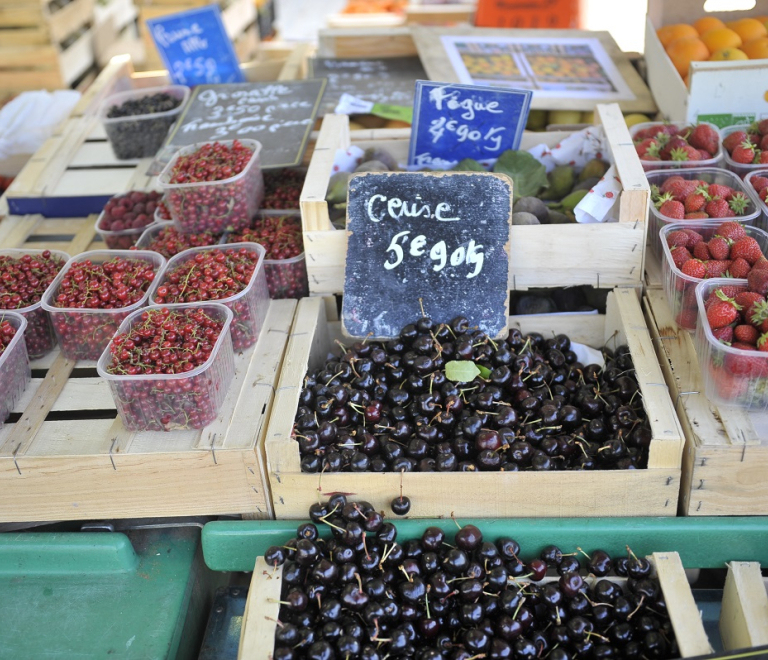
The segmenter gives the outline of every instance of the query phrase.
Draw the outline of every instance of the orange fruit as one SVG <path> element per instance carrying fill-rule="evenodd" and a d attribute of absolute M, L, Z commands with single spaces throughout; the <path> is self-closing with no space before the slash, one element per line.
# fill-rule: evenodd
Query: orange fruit
<path fill-rule="evenodd" d="M 709 58 L 710 61 L 725 61 L 744 60 L 748 60 L 749 58 L 746 53 L 739 49 L 735 48 L 726 48 L 713 52 Z"/>
<path fill-rule="evenodd" d="M 742 45 L 741 50 L 751 59 L 768 59 L 768 37 L 758 38 Z"/>
<path fill-rule="evenodd" d="M 697 37 L 698 33 L 693 26 L 686 24 L 673 24 L 669 25 L 663 26 L 657 30 L 657 35 L 662 44 L 666 48 L 673 41 L 680 38 L 689 37 Z"/>
<path fill-rule="evenodd" d="M 739 48 L 742 43 L 741 37 L 735 32 L 728 28 L 716 28 L 706 32 L 700 37 L 705 44 L 711 53 L 725 48 Z"/>
<path fill-rule="evenodd" d="M 728 23 L 726 26 L 738 34 L 742 40 L 742 42 L 746 42 L 763 37 L 768 36 L 768 31 L 765 25 L 756 19 L 752 18 L 744 18 L 739 20 Z"/>
<path fill-rule="evenodd" d="M 667 48 L 667 53 L 681 77 L 685 78 L 688 73 L 691 61 L 700 61 L 709 59 L 709 50 L 703 41 L 697 37 L 685 37 L 672 41 Z"/>
<path fill-rule="evenodd" d="M 699 35 L 702 35 L 709 30 L 717 28 L 726 28 L 725 23 L 721 20 L 717 18 L 709 16 L 706 16 L 699 19 L 693 23 L 694 28 L 696 29 Z"/>

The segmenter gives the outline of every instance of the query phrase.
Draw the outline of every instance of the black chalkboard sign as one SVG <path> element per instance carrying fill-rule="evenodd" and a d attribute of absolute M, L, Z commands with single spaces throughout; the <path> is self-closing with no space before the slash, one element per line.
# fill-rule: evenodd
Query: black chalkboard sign
<path fill-rule="evenodd" d="M 421 317 L 420 299 L 426 314 L 438 322 L 446 322 L 458 315 L 464 315 L 492 337 L 505 336 L 507 328 L 512 181 L 504 175 L 485 173 L 440 173 L 389 172 L 356 174 L 349 181 L 347 226 L 348 241 L 342 316 L 344 330 L 349 336 L 382 338 L 396 336 L 404 325 Z"/>
<path fill-rule="evenodd" d="M 195 88 L 187 105 L 161 152 L 156 158 L 156 162 L 167 162 L 178 148 L 199 142 L 245 138 L 258 140 L 262 143 L 261 160 L 262 169 L 296 166 L 301 163 L 309 136 L 314 125 L 325 84 L 325 80 L 303 80 L 217 85 L 200 85 Z"/>
<path fill-rule="evenodd" d="M 316 58 L 310 60 L 310 76 L 317 78 L 327 78 L 328 84 L 321 105 L 320 115 L 333 113 L 343 93 L 375 103 L 412 107 L 415 81 L 427 77 L 418 56 L 403 57 L 368 59 L 350 59 Z"/>

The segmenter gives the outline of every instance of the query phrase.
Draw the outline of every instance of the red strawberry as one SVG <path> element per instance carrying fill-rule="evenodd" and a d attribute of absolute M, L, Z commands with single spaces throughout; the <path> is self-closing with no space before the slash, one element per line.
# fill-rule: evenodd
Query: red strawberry
<path fill-rule="evenodd" d="M 726 344 L 731 344 L 733 340 L 734 336 L 734 330 L 732 326 L 728 325 L 723 327 L 712 330 L 713 336 L 720 342 Z"/>
<path fill-rule="evenodd" d="M 768 119 L 764 119 L 757 123 L 756 129 L 759 134 L 764 135 L 768 134 Z"/>
<path fill-rule="evenodd" d="M 646 138 L 635 145 L 638 156 L 642 159 L 651 151 L 651 155 L 658 156 L 660 146 L 658 140 L 654 138 Z"/>
<path fill-rule="evenodd" d="M 716 231 L 716 234 L 731 241 L 735 241 L 748 235 L 746 231 L 741 223 L 734 221 L 729 221 L 720 224 Z"/>
<path fill-rule="evenodd" d="M 734 327 L 733 334 L 734 340 L 740 342 L 754 346 L 757 342 L 759 334 L 756 328 L 751 325 L 745 324 L 741 324 Z"/>
<path fill-rule="evenodd" d="M 747 277 L 749 290 L 758 293 L 763 296 L 768 295 L 768 269 L 755 269 L 754 267 Z"/>
<path fill-rule="evenodd" d="M 684 274 L 694 278 L 701 279 L 705 278 L 707 269 L 705 263 L 698 259 L 691 259 L 684 263 L 680 271 Z"/>
<path fill-rule="evenodd" d="M 740 192 L 735 192 L 732 196 L 728 203 L 729 208 L 738 216 L 745 215 L 749 209 L 750 201 L 746 195 Z"/>
<path fill-rule="evenodd" d="M 713 303 L 707 311 L 707 319 L 711 328 L 714 329 L 720 328 L 733 323 L 738 319 L 739 315 L 734 302 L 731 300 L 722 300 Z"/>
<path fill-rule="evenodd" d="M 720 260 L 724 260 L 728 258 L 730 253 L 730 244 L 726 239 L 720 236 L 714 236 L 707 244 L 712 259 Z"/>
<path fill-rule="evenodd" d="M 743 258 L 739 257 L 734 260 L 728 270 L 729 276 L 736 279 L 745 279 L 751 270 L 750 264 Z"/>
<path fill-rule="evenodd" d="M 746 352 L 742 354 L 733 354 L 729 353 L 724 364 L 725 368 L 731 371 L 734 375 L 739 376 L 744 380 L 751 378 L 757 378 L 765 375 L 768 361 L 765 357 L 752 354 L 755 350 L 755 346 L 739 342 L 732 344 L 732 347 Z M 758 350 L 767 350 L 759 347 L 761 336 L 758 340 Z M 763 342 L 764 344 L 768 344 L 768 342 Z"/>
<path fill-rule="evenodd" d="M 743 131 L 735 131 L 727 136 L 723 140 L 723 145 L 730 154 L 735 147 L 747 140 L 747 133 Z"/>
<path fill-rule="evenodd" d="M 764 188 L 768 187 L 768 177 L 762 176 L 753 176 L 750 180 L 751 184 L 756 191 L 759 191 Z"/>
<path fill-rule="evenodd" d="M 688 247 L 691 248 L 695 246 L 699 242 L 703 241 L 703 236 L 694 230 L 690 229 L 685 229 L 681 231 L 683 231 L 689 236 L 689 240 Z"/>
<path fill-rule="evenodd" d="M 756 261 L 753 266 L 753 270 L 764 270 L 768 269 L 768 258 L 762 257 Z"/>
<path fill-rule="evenodd" d="M 706 263 L 706 278 L 711 278 L 724 277 L 726 272 L 730 266 L 731 261 L 727 260 L 711 260 Z"/>
<path fill-rule="evenodd" d="M 711 368 L 710 373 L 715 382 L 717 390 L 720 397 L 729 401 L 736 401 L 745 394 L 749 386 L 749 381 L 740 375 L 736 375 L 724 368 L 719 369 Z"/>
<path fill-rule="evenodd" d="M 686 247 L 688 243 L 689 239 L 688 235 L 683 231 L 677 230 L 668 233 L 666 237 L 667 243 L 670 248 L 675 247 Z"/>
<path fill-rule="evenodd" d="M 657 207 L 660 214 L 666 217 L 674 219 L 684 219 L 685 211 L 683 204 L 670 198 L 665 199 L 666 195 L 663 195 L 657 202 Z"/>
<path fill-rule="evenodd" d="M 727 201 L 718 197 L 716 197 L 707 203 L 705 210 L 712 218 L 720 218 L 735 217 L 735 213 L 730 208 Z"/>
<path fill-rule="evenodd" d="M 693 256 L 697 259 L 703 261 L 707 261 L 712 258 L 713 258 L 709 249 L 708 244 L 702 241 L 698 243 L 694 246 L 693 252 Z M 727 258 L 728 255 L 726 250 L 726 253 L 723 259 Z"/>
<path fill-rule="evenodd" d="M 676 323 L 681 327 L 687 329 L 694 330 L 697 324 L 698 312 L 695 307 L 686 307 L 681 310 L 676 318 Z"/>
<path fill-rule="evenodd" d="M 768 134 L 762 136 L 760 140 L 758 145 L 761 150 L 768 150 Z"/>
<path fill-rule="evenodd" d="M 768 150 L 763 150 L 761 151 L 760 151 L 756 158 L 755 163 L 758 164 L 768 164 Z"/>
<path fill-rule="evenodd" d="M 768 333 L 762 333 L 756 342 L 758 350 L 764 352 L 768 352 Z"/>
<path fill-rule="evenodd" d="M 665 192 L 671 194 L 676 201 L 683 203 L 689 194 L 693 193 L 697 188 L 697 182 L 695 181 L 681 179 L 673 182 L 668 186 Z"/>
<path fill-rule="evenodd" d="M 671 251 L 673 262 L 677 268 L 681 268 L 684 263 L 692 258 L 692 256 L 688 249 L 684 247 L 674 247 Z"/>
<path fill-rule="evenodd" d="M 718 152 L 719 136 L 716 130 L 706 124 L 699 124 L 694 127 L 689 136 L 688 140 L 691 145 L 697 149 L 701 149 L 707 151 L 709 158 Z"/>
<path fill-rule="evenodd" d="M 660 151 L 660 156 L 662 160 L 671 160 L 672 156 L 672 151 L 676 149 L 687 148 L 693 149 L 685 140 L 678 136 L 672 136 L 669 140 L 662 148 Z"/>
<path fill-rule="evenodd" d="M 659 188 L 659 192 L 662 193 L 673 192 L 674 186 L 679 184 L 679 182 L 685 182 L 682 176 L 678 175 L 672 175 L 664 180 Z"/>
<path fill-rule="evenodd" d="M 741 164 L 752 164 L 756 162 L 756 150 L 754 145 L 750 141 L 745 141 L 733 149 L 731 156 L 734 162 Z"/>
<path fill-rule="evenodd" d="M 757 240 L 750 237 L 745 237 L 734 243 L 731 247 L 730 259 L 735 259 L 744 258 L 750 265 L 757 262 L 760 257 L 764 256 Z"/>
<path fill-rule="evenodd" d="M 685 145 L 675 147 L 670 152 L 670 161 L 697 161 L 702 159 L 700 151 L 690 145 L 685 144 Z"/>
<path fill-rule="evenodd" d="M 759 196 L 762 201 L 768 203 L 767 198 L 768 200 L 768 186 L 766 186 L 759 191 Z"/>
<path fill-rule="evenodd" d="M 758 305 L 762 305 L 761 310 L 764 306 L 766 314 L 766 318 L 768 318 L 768 305 L 765 304 L 765 298 L 760 294 L 747 290 L 740 292 L 734 296 L 735 301 L 742 307 L 742 315 L 747 322 L 752 323 L 752 318 Z M 754 324 L 759 324 L 759 320 Z"/>
<path fill-rule="evenodd" d="M 706 212 L 702 211 L 697 211 L 699 212 L 685 213 L 684 219 L 688 220 L 693 219 L 706 219 L 710 217 Z"/>
<path fill-rule="evenodd" d="M 697 187 L 694 191 L 686 196 L 684 203 L 686 213 L 693 213 L 702 210 L 708 200 L 707 197 L 707 188 Z"/>
<path fill-rule="evenodd" d="M 729 200 L 734 192 L 733 188 L 726 185 L 720 184 L 709 184 L 707 187 L 707 191 L 708 195 L 712 198 L 718 197 L 725 200 Z"/>

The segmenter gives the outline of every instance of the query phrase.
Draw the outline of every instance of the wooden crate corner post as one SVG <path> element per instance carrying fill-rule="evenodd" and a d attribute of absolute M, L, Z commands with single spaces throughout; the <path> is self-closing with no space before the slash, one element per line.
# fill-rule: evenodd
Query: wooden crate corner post
<path fill-rule="evenodd" d="M 267 660 L 271 658 L 274 647 L 274 635 L 279 614 L 283 566 L 269 567 L 263 557 L 259 557 L 256 561 L 246 601 L 245 610 L 243 615 L 237 660 Z"/>
<path fill-rule="evenodd" d="M 733 650 L 768 645 L 768 596 L 759 563 L 734 561 L 729 564 L 725 584 L 719 626 L 721 636 L 725 650 Z"/>

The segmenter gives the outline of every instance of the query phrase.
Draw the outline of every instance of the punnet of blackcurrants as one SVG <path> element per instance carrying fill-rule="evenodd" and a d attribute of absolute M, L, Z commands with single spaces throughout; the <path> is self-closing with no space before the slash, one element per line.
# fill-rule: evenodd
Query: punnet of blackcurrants
<path fill-rule="evenodd" d="M 172 222 L 161 222 L 148 227 L 142 234 L 136 244 L 136 249 L 149 250 L 157 252 L 168 259 L 190 248 L 216 245 L 220 243 L 222 236 L 211 232 L 205 232 L 194 234 L 187 234 L 180 232 Z"/>
<path fill-rule="evenodd" d="M 133 311 L 147 303 L 150 286 L 165 262 L 164 258 L 156 252 L 127 250 L 120 251 L 99 250 L 83 253 L 71 259 L 61 271 L 43 296 L 42 307 L 50 315 L 63 355 L 69 359 L 97 360 L 122 321 Z"/>
<path fill-rule="evenodd" d="M 0 314 L 0 428 L 8 417 L 24 391 L 30 380 L 30 371 L 28 355 L 24 339 L 24 335 L 28 326 L 26 320 L 21 314 L 5 311 Z"/>
<path fill-rule="evenodd" d="M 262 205 L 262 209 L 273 210 L 298 210 L 300 206 L 300 197 L 306 175 L 305 171 L 293 169 L 284 169 L 277 172 L 269 171 L 264 173 L 265 196 Z"/>
<path fill-rule="evenodd" d="M 62 251 L 18 249 L 0 249 L 0 309 L 14 311 L 22 315 L 27 323 L 24 336 L 28 354 L 31 359 L 39 358 L 50 352 L 56 345 L 56 339 L 49 316 L 42 308 L 41 300 L 45 291 L 68 260 L 70 256 Z"/>
<path fill-rule="evenodd" d="M 169 85 L 169 86 L 140 89 L 123 92 L 108 97 L 101 106 L 101 120 L 116 157 L 120 160 L 153 157 L 161 147 L 170 128 L 178 118 L 189 95 L 189 88 L 181 85 Z"/>
<path fill-rule="evenodd" d="M 304 252 L 301 219 L 298 215 L 260 214 L 254 221 L 250 228 L 227 235 L 227 243 L 246 242 L 254 242 L 263 246 L 266 251 L 265 270 L 270 299 L 300 298 L 308 295 L 308 282 Z"/>
<path fill-rule="evenodd" d="M 125 319 L 100 358 L 97 367 L 99 375 L 108 381 L 122 424 L 130 431 L 164 431 L 202 428 L 216 419 L 234 375 L 234 356 L 229 330 L 233 313 L 222 304 L 211 303 L 206 305 L 184 306 L 173 308 L 152 306 L 135 311 Z"/>
<path fill-rule="evenodd" d="M 358 341 L 329 355 L 323 365 L 306 373 L 293 426 L 303 472 L 436 472 L 645 469 L 652 436 L 628 346 L 602 349 L 606 365 L 580 363 L 568 337 L 562 334 L 548 338 L 538 333 L 523 334 L 513 327 L 505 340 L 493 340 L 461 317 L 440 325 L 425 317 L 404 327 L 397 338 L 386 341 Z"/>
<path fill-rule="evenodd" d="M 236 231 L 248 227 L 252 218 L 259 209 L 264 193 L 264 185 L 260 162 L 261 142 L 245 139 L 220 142 L 200 143 L 178 150 L 159 177 L 159 183 L 165 192 L 165 202 L 176 225 L 181 231 L 187 233 Z"/>
<path fill-rule="evenodd" d="M 135 245 L 145 229 L 155 223 L 155 213 L 161 197 L 161 193 L 154 191 L 147 192 L 141 191 L 134 191 L 124 194 L 113 196 L 106 204 L 96 223 L 96 229 L 109 249 L 128 249 Z"/>
<path fill-rule="evenodd" d="M 151 303 L 163 306 L 204 302 L 220 302 L 230 309 L 234 316 L 231 328 L 232 342 L 235 350 L 239 351 L 256 344 L 269 306 L 269 299 L 263 265 L 265 248 L 255 243 L 237 243 L 228 246 L 195 248 L 187 250 L 173 257 L 153 285 L 150 294 Z"/>
<path fill-rule="evenodd" d="M 451 536 L 439 527 L 428 527 L 419 538 L 401 539 L 396 525 L 389 522 L 366 501 L 354 502 L 339 494 L 310 508 L 310 522 L 300 524 L 295 537 L 266 551 L 264 558 L 269 566 L 282 566 L 280 606 L 274 637 L 273 660 L 384 660 L 388 658 L 413 658 L 420 660 L 516 659 L 521 660 L 663 660 L 680 656 L 665 597 L 650 560 L 635 555 L 628 546 L 626 555 L 612 557 L 603 550 L 565 552 L 551 544 L 534 555 L 509 536 L 487 540 L 478 526 L 464 524 Z"/>

